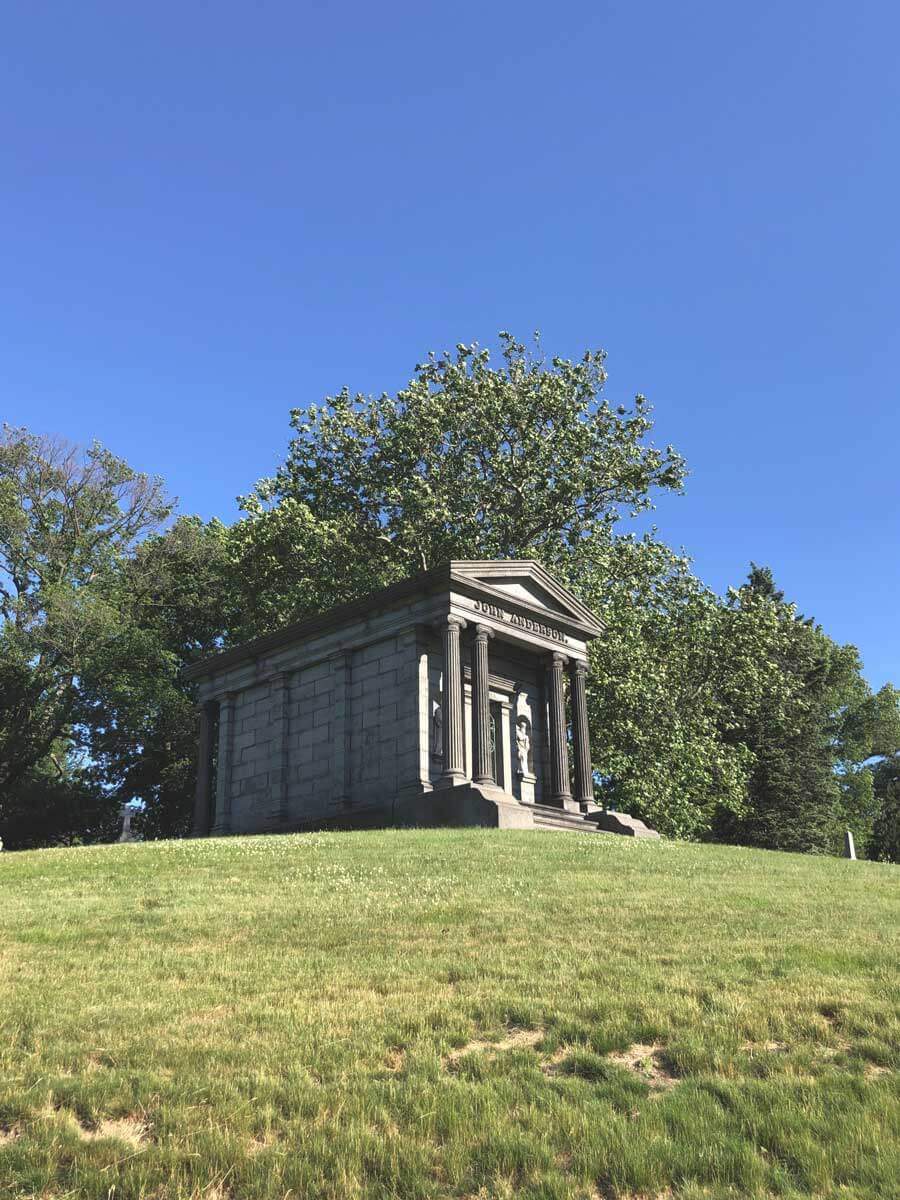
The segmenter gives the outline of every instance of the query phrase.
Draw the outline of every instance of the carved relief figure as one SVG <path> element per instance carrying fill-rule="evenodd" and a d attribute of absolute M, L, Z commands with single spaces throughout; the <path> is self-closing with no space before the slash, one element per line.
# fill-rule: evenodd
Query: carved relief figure
<path fill-rule="evenodd" d="M 531 728 L 528 718 L 523 715 L 518 717 L 516 723 L 516 748 L 518 764 L 517 773 L 521 776 L 530 774 L 529 758 L 531 746 L 530 732 Z"/>

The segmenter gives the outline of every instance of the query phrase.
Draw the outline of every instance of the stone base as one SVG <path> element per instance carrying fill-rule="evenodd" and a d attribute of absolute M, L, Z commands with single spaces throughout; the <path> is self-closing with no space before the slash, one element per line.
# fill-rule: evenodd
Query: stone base
<path fill-rule="evenodd" d="M 660 835 L 654 830 L 641 821 L 625 813 L 601 810 L 590 814 L 586 819 L 596 825 L 598 829 L 605 832 L 616 833 L 637 838 L 659 839 Z"/>
<path fill-rule="evenodd" d="M 534 824 L 532 811 L 519 803 L 514 796 L 495 786 L 465 783 L 455 786 L 437 788 L 418 797 L 408 810 L 410 823 L 422 827 L 443 827 L 476 826 L 507 829 L 531 829 Z"/>
<path fill-rule="evenodd" d="M 523 803 L 528 803 L 533 804 L 535 800 L 536 776 L 530 773 L 524 773 L 516 772 L 514 788 L 518 799 Z"/>

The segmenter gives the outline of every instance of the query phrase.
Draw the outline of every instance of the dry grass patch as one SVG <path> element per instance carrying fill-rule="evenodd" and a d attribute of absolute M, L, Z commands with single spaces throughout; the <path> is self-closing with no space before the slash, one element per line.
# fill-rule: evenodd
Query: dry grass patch
<path fill-rule="evenodd" d="M 589 1194 L 589 1200 L 673 1200 L 675 1193 L 668 1187 L 660 1191 L 652 1193 L 622 1193 L 606 1188 L 601 1190 L 593 1189 Z"/>
<path fill-rule="evenodd" d="M 75 1129 L 80 1139 L 85 1142 L 114 1139 L 136 1148 L 142 1148 L 148 1141 L 148 1129 L 144 1120 L 136 1116 L 129 1116 L 118 1118 L 104 1118 L 93 1127 L 83 1123 L 74 1112 L 68 1109 L 55 1106 L 51 1101 L 41 1111 L 39 1115 L 46 1119 L 62 1120 Z"/>
<path fill-rule="evenodd" d="M 561 1065 L 568 1056 L 570 1052 L 570 1047 L 564 1045 L 558 1048 L 550 1057 L 543 1060 L 541 1064 L 541 1069 L 544 1074 L 552 1076 L 560 1073 L 560 1069 Z"/>
<path fill-rule="evenodd" d="M 387 1070 L 392 1073 L 397 1073 L 402 1070 L 405 1060 L 404 1054 L 400 1049 L 393 1048 L 387 1052 L 384 1058 L 384 1065 Z"/>
<path fill-rule="evenodd" d="M 658 1043 L 652 1045 L 640 1043 L 636 1043 L 624 1051 L 611 1052 L 606 1055 L 608 1061 L 631 1072 L 639 1077 L 654 1091 L 666 1091 L 676 1086 L 678 1079 L 666 1068 L 662 1057 L 665 1047 Z"/>
<path fill-rule="evenodd" d="M 532 1048 L 543 1040 L 544 1034 L 543 1030 L 537 1029 L 513 1029 L 507 1037 L 498 1042 L 492 1042 L 481 1039 L 472 1040 L 464 1046 L 451 1051 L 443 1060 L 445 1067 L 457 1062 L 462 1058 L 471 1054 L 483 1054 L 492 1056 L 497 1053 L 515 1049 Z"/>
<path fill-rule="evenodd" d="M 752 1055 L 756 1053 L 772 1053 L 779 1054 L 786 1053 L 791 1049 L 786 1042 L 771 1040 L 764 1042 L 756 1042 L 748 1041 L 742 1044 L 742 1050 Z"/>
<path fill-rule="evenodd" d="M 882 1077 L 893 1073 L 890 1068 L 873 1063 L 867 1063 L 864 1073 L 867 1078 L 875 1078 Z"/>
<path fill-rule="evenodd" d="M 17 1139 L 20 1135 L 18 1127 L 14 1125 L 7 1128 L 0 1127 L 0 1147 L 10 1144 Z"/>
<path fill-rule="evenodd" d="M 124 1142 L 134 1147 L 144 1146 L 148 1139 L 147 1125 L 136 1117 L 124 1117 L 122 1118 L 101 1120 L 94 1131 L 84 1131 L 83 1135 L 94 1139 L 111 1138 Z"/>

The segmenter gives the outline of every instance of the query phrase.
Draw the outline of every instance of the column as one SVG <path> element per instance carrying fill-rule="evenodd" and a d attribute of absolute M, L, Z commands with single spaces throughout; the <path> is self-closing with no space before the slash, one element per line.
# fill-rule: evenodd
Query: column
<path fill-rule="evenodd" d="M 563 672 L 566 656 L 558 652 L 553 652 L 549 661 L 547 674 L 549 705 L 551 787 L 551 804 L 568 810 L 578 810 L 570 792 L 565 700 L 563 681 Z"/>
<path fill-rule="evenodd" d="M 441 627 L 443 650 L 442 729 L 443 770 L 441 780 L 445 786 L 464 782 L 463 741 L 462 684 L 460 650 L 460 631 L 465 622 L 460 618 L 449 615 Z"/>
<path fill-rule="evenodd" d="M 594 802 L 593 781 L 586 696 L 586 686 L 587 664 L 579 660 L 574 660 L 570 665 L 570 683 L 572 714 L 572 727 L 575 762 L 575 799 L 582 808 Z"/>
<path fill-rule="evenodd" d="M 475 635 L 472 646 L 472 730 L 473 752 L 473 783 L 478 784 L 494 784 L 490 747 L 491 725 L 488 660 L 488 642 L 492 632 L 485 626 L 478 624 L 475 628 Z"/>
<path fill-rule="evenodd" d="M 198 706 L 198 758 L 194 809 L 193 832 L 194 836 L 205 836 L 209 834 L 211 823 L 212 778 L 211 773 L 213 753 L 212 739 L 215 711 L 218 704 L 212 700 Z"/>

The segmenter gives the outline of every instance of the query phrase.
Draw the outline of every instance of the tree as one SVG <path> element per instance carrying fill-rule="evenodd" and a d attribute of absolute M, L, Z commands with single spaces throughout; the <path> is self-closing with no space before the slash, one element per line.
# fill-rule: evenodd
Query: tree
<path fill-rule="evenodd" d="M 69 753 L 67 741 L 61 738 L 47 759 L 28 771 L 13 788 L 5 792 L 0 810 L 3 844 L 8 849 L 21 849 L 60 845 L 69 845 L 115 840 L 121 829 L 120 804 L 109 791 L 98 787 L 88 776 L 82 761 Z"/>
<path fill-rule="evenodd" d="M 720 653 L 733 683 L 725 708 L 731 718 L 722 731 L 725 741 L 745 746 L 752 757 L 744 814 L 722 814 L 716 829 L 726 839 L 771 848 L 838 853 L 845 827 L 852 826 L 861 849 L 866 846 L 877 810 L 862 764 L 898 734 L 896 694 L 891 687 L 874 696 L 862 676 L 858 652 L 854 646 L 840 646 L 786 600 L 775 584 L 770 570 L 752 564 L 748 583 L 728 596 L 728 631 Z"/>
<path fill-rule="evenodd" d="M 92 765 L 89 776 L 97 787 L 111 791 L 120 802 L 141 801 L 133 823 L 144 837 L 179 836 L 190 830 L 196 760 L 196 725 L 194 688 L 183 681 L 182 667 L 227 645 L 233 632 L 242 630 L 240 575 L 233 557 L 229 529 L 216 520 L 205 524 L 197 517 L 182 517 L 164 534 L 149 537 L 134 549 L 116 582 L 115 604 L 123 616 L 123 639 L 95 659 L 81 681 L 83 722 Z"/>
<path fill-rule="evenodd" d="M 873 790 L 878 806 L 878 813 L 875 819 L 868 856 L 883 861 L 900 863 L 900 750 L 883 759 L 871 769 Z"/>
<path fill-rule="evenodd" d="M 460 344 L 455 353 L 431 354 L 396 397 L 352 397 L 345 391 L 321 406 L 292 412 L 293 437 L 285 464 L 241 503 L 246 517 L 232 530 L 243 573 L 260 582 L 259 598 L 247 600 L 254 632 L 362 593 L 411 572 L 451 558 L 536 557 L 607 617 L 607 635 L 595 645 L 590 705 L 595 760 L 604 780 L 603 795 L 654 820 L 665 832 L 695 836 L 709 828 L 717 805 L 741 806 L 747 754 L 717 739 L 715 691 L 707 677 L 712 654 L 706 631 L 718 622 L 717 601 L 690 573 L 688 563 L 655 540 L 619 536 L 619 521 L 650 508 L 655 490 L 682 488 L 684 461 L 670 446 L 661 452 L 647 442 L 652 426 L 649 405 L 638 395 L 632 408 L 612 407 L 601 396 L 606 380 L 603 351 L 589 351 L 576 363 L 530 353 L 509 334 L 501 334 L 502 363 L 493 367 L 488 350 Z"/>
<path fill-rule="evenodd" d="M 645 441 L 652 427 L 647 400 L 637 395 L 632 408 L 612 408 L 601 395 L 606 379 L 603 351 L 587 351 L 578 362 L 529 354 L 509 333 L 501 333 L 502 365 L 493 367 L 488 349 L 458 344 L 455 353 L 429 354 L 409 384 L 395 396 L 353 397 L 345 390 L 321 405 L 291 412 L 293 436 L 286 461 L 271 479 L 261 481 L 243 506 L 252 522 L 245 530 L 247 551 L 261 553 L 298 529 L 311 529 L 311 542 L 326 560 L 326 570 L 276 585 L 284 563 L 277 549 L 270 559 L 270 583 L 284 595 L 283 610 L 304 608 L 309 578 L 316 596 L 341 594 L 348 567 L 353 561 L 352 587 L 365 578 L 369 588 L 453 558 L 538 557 L 551 566 L 581 540 L 605 535 L 625 513 L 649 509 L 655 489 L 680 490 L 684 475 L 684 460 L 669 446 L 662 452 Z M 352 556 L 336 561 L 341 548 L 352 549 Z"/>
<path fill-rule="evenodd" d="M 116 599 L 118 577 L 127 558 L 143 535 L 158 527 L 171 510 L 160 481 L 134 471 L 96 442 L 84 453 L 52 439 L 5 426 L 0 443 L 0 803 L 47 758 L 56 742 L 65 735 L 78 740 L 80 681 L 87 673 L 115 670 L 117 648 L 124 648 L 123 613 Z"/>
<path fill-rule="evenodd" d="M 691 573 L 689 560 L 648 536 L 641 539 L 618 537 L 609 543 L 607 554 L 598 554 L 600 540 L 592 539 L 569 556 L 569 583 L 605 619 L 605 632 L 592 645 L 588 693 L 592 749 L 601 776 L 597 799 L 641 817 L 667 836 L 698 838 L 708 834 L 719 812 L 742 813 L 751 756 L 742 744 L 724 740 L 720 731 L 728 719 L 729 666 L 722 654 L 722 602 Z"/>

